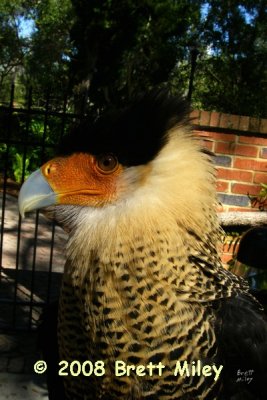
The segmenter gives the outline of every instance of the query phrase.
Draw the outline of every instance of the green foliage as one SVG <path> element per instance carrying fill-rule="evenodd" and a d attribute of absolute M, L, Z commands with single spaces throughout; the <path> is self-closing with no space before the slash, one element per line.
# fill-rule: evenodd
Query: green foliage
<path fill-rule="evenodd" d="M 267 198 L 267 184 L 265 184 L 261 183 L 261 189 L 259 195 L 263 200 L 266 200 Z"/>
<path fill-rule="evenodd" d="M 267 184 L 260 183 L 261 187 L 259 194 L 256 196 L 249 196 L 250 198 L 251 203 L 252 207 L 258 207 L 260 211 L 266 211 L 267 205 Z"/>
<path fill-rule="evenodd" d="M 6 78 L 10 81 L 10 77 L 12 77 L 18 67 L 22 65 L 23 55 L 23 51 L 24 41 L 20 38 L 18 34 L 17 17 L 21 10 L 21 1 L 10 1 L 3 0 L 0 4 L 0 91 L 4 89 L 3 85 Z M 5 90 L 9 90 L 9 88 L 5 88 Z"/>
<path fill-rule="evenodd" d="M 14 78 L 26 86 L 31 85 L 42 92 L 48 87 L 61 95 L 67 91 L 73 93 L 76 113 L 82 111 L 85 102 L 95 113 L 111 104 L 124 103 L 135 95 L 152 87 L 168 85 L 173 91 L 187 95 L 191 68 L 192 50 L 198 53 L 193 89 L 192 106 L 198 108 L 259 117 L 266 117 L 267 113 L 267 39 L 267 13 L 266 0 L 241 0 L 224 2 L 220 0 L 184 0 L 180 1 L 166 0 L 145 0 L 141 2 L 130 0 L 44 0 L 40 1 L 2 0 L 0 7 L 0 100 L 6 101 L 10 83 Z M 24 20 L 34 22 L 34 28 L 27 37 L 21 35 L 21 27 Z"/>
<path fill-rule="evenodd" d="M 43 89 L 49 87 L 56 91 L 58 90 L 63 91 L 68 84 L 68 71 L 69 63 L 72 51 L 72 46 L 69 38 L 70 30 L 73 18 L 72 9 L 70 0 L 43 0 L 35 5 L 32 11 L 32 18 L 35 23 L 35 29 L 31 36 L 30 50 L 27 55 L 25 64 L 26 72 L 24 79 L 32 85 L 38 86 Z"/>
<path fill-rule="evenodd" d="M 267 116 L 267 105 L 266 101 L 267 91 L 267 48 L 266 44 L 267 34 L 266 28 L 267 22 L 267 15 L 266 0 L 225 2 L 218 0 L 210 0 L 206 18 L 202 25 L 201 46 L 195 82 L 194 102 L 204 109 L 221 111 L 234 114 L 262 117 Z"/>
<path fill-rule="evenodd" d="M 15 153 L 12 159 L 12 166 L 14 177 L 16 182 L 22 182 L 23 172 L 24 170 L 24 178 L 27 178 L 30 174 L 29 169 L 28 171 L 30 161 L 27 157 L 25 160 L 25 162 L 24 163 L 23 156 L 24 155 L 17 153 Z"/>
<path fill-rule="evenodd" d="M 55 152 L 54 148 L 58 143 L 61 137 L 69 128 L 70 123 L 72 123 L 72 118 L 66 116 L 60 113 L 57 116 L 50 112 L 45 115 L 42 113 L 38 114 L 37 110 L 31 115 L 27 113 L 21 112 L 14 113 L 10 116 L 8 110 L 1 110 L 0 115 L 0 136 L 2 144 L 0 142 L 0 169 L 6 171 L 8 178 L 20 182 L 28 176 L 33 171 L 39 168 L 40 164 L 53 157 Z"/>
<path fill-rule="evenodd" d="M 0 147 L 0 151 L 1 159 L 0 164 L 2 169 L 7 169 L 7 177 L 15 181 L 20 184 L 24 178 L 25 179 L 29 176 L 31 172 L 38 168 L 40 165 L 40 157 L 41 151 L 39 147 L 32 149 L 26 153 L 22 145 L 15 145 L 9 146 L 6 144 L 2 144 Z"/>

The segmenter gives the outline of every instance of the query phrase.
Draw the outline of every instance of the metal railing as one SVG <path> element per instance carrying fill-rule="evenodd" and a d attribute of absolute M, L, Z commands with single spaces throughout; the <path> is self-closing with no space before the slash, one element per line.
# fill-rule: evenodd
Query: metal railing
<path fill-rule="evenodd" d="M 80 118 L 70 111 L 69 100 L 67 96 L 60 100 L 53 98 L 49 92 L 43 97 L 42 106 L 34 104 L 40 104 L 40 99 L 29 89 L 25 95 L 24 99 L 15 100 L 15 85 L 11 86 L 9 104 L 0 105 L 0 225 L 0 329 L 5 330 L 34 329 L 37 325 L 37 321 L 42 308 L 58 298 L 61 278 L 64 264 L 64 244 L 66 236 L 62 229 L 40 212 L 31 213 L 28 218 L 22 220 L 18 212 L 17 197 L 21 184 L 30 173 L 54 155 L 56 145 L 76 118 Z"/>

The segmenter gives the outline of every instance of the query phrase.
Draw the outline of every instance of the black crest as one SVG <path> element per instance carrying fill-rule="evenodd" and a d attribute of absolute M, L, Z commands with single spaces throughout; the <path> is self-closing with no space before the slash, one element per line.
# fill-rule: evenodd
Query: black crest
<path fill-rule="evenodd" d="M 75 152 L 87 152 L 96 155 L 107 153 L 111 153 L 117 156 L 120 163 L 127 166 L 131 166 L 145 164 L 153 159 L 158 153 L 165 143 L 166 132 L 177 124 L 181 124 L 185 122 L 189 107 L 186 101 L 179 97 L 171 96 L 167 90 L 154 90 L 137 99 L 127 107 L 122 110 L 111 110 L 102 114 L 96 121 L 92 122 L 85 120 L 76 127 L 69 136 L 65 139 L 60 148 L 61 154 L 69 154 Z"/>

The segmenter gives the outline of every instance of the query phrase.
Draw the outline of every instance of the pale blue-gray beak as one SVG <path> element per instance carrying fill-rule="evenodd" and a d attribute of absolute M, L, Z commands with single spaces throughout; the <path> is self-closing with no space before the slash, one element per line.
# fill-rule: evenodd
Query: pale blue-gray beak
<path fill-rule="evenodd" d="M 24 217 L 25 213 L 45 207 L 47 207 L 56 204 L 56 193 L 52 189 L 44 177 L 40 169 L 38 169 L 30 175 L 28 179 L 24 182 L 21 188 L 18 199 L 19 211 L 22 217 Z"/>

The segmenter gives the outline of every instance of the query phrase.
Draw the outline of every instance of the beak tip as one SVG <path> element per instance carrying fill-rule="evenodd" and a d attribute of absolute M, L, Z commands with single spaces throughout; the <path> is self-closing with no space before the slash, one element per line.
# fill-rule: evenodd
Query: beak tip
<path fill-rule="evenodd" d="M 19 194 L 18 201 L 18 206 L 21 218 L 25 218 L 25 213 L 38 209 L 52 205 L 56 203 L 56 195 L 48 183 L 43 176 L 40 170 L 36 170 L 25 182 L 22 186 Z"/>
<path fill-rule="evenodd" d="M 22 219 L 25 217 L 25 211 L 21 201 L 21 193 L 19 193 L 18 200 L 18 210 L 19 214 Z"/>
<path fill-rule="evenodd" d="M 25 218 L 25 214 L 24 210 L 19 208 L 19 214 L 22 220 L 23 219 Z"/>

